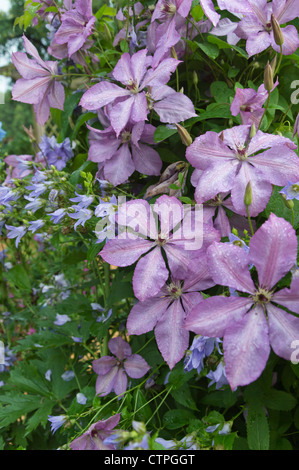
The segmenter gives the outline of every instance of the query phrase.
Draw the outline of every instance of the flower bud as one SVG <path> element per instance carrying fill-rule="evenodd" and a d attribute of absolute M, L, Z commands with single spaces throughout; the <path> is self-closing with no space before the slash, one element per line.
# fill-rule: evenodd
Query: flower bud
<path fill-rule="evenodd" d="M 184 127 L 179 124 L 176 123 L 175 125 L 176 125 L 178 132 L 179 135 L 181 139 L 183 144 L 188 147 L 188 146 L 192 144 L 193 141 L 192 138 L 188 132 Z"/>
<path fill-rule="evenodd" d="M 284 42 L 284 39 L 279 22 L 277 20 L 273 14 L 271 16 L 271 22 L 275 41 L 278 46 L 282 46 Z"/>
<path fill-rule="evenodd" d="M 256 134 L 256 127 L 254 123 L 253 123 L 251 127 L 250 135 L 250 139 L 252 139 Z"/>
<path fill-rule="evenodd" d="M 266 90 L 270 93 L 274 86 L 273 71 L 269 62 L 269 60 L 265 69 L 264 76 L 264 85 Z"/>
<path fill-rule="evenodd" d="M 244 203 L 246 206 L 247 207 L 251 205 L 252 203 L 252 189 L 251 182 L 249 181 L 246 187 L 244 199 Z"/>
<path fill-rule="evenodd" d="M 171 50 L 171 57 L 177 60 L 178 60 L 177 54 L 174 47 L 172 45 Z"/>
<path fill-rule="evenodd" d="M 196 72 L 197 71 L 193 71 L 193 83 L 196 87 L 198 84 L 198 76 Z"/>
<path fill-rule="evenodd" d="M 294 204 L 293 200 L 289 199 L 288 200 L 286 194 L 280 193 L 280 195 L 282 198 L 286 207 L 291 210 L 293 210 L 294 206 Z"/>

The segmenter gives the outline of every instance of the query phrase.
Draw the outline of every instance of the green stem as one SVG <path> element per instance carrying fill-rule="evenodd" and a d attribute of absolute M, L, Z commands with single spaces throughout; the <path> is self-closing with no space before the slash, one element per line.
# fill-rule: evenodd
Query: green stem
<path fill-rule="evenodd" d="M 247 210 L 247 216 L 249 223 L 252 235 L 253 237 L 254 233 L 254 232 L 251 219 L 249 212 L 249 207 L 248 205 L 246 206 Z"/>
<path fill-rule="evenodd" d="M 261 119 L 258 127 L 257 132 L 260 130 L 262 123 L 262 122 L 267 111 L 269 106 L 270 98 L 271 94 L 272 93 L 268 92 L 268 97 L 266 103 L 265 109 L 263 115 Z"/>
<path fill-rule="evenodd" d="M 283 54 L 283 49 L 281 44 L 280 47 L 280 55 L 278 64 L 274 74 L 274 78 L 279 71 L 281 65 Z"/>

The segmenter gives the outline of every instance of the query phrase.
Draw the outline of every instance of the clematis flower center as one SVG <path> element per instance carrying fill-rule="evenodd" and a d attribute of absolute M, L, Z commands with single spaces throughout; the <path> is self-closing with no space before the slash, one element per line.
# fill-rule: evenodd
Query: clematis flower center
<path fill-rule="evenodd" d="M 176 5 L 169 1 L 165 1 L 162 5 L 161 7 L 161 11 L 165 13 L 170 16 L 173 16 L 176 12 Z"/>
<path fill-rule="evenodd" d="M 239 146 L 237 150 L 238 150 L 237 156 L 239 160 L 243 161 L 247 160 L 247 154 L 246 147 L 242 146 Z"/>
<path fill-rule="evenodd" d="M 132 94 L 137 94 L 139 91 L 138 87 L 138 83 L 136 81 L 132 80 L 127 84 L 127 88 L 131 91 Z"/>
<path fill-rule="evenodd" d="M 166 244 L 167 241 L 168 240 L 159 235 L 157 240 L 156 241 L 157 245 L 162 246 Z"/>
<path fill-rule="evenodd" d="M 182 290 L 181 288 L 178 284 L 172 283 L 168 285 L 167 288 L 168 291 L 171 296 L 176 299 L 180 297 L 182 294 Z"/>
<path fill-rule="evenodd" d="M 272 28 L 272 26 L 271 22 L 268 22 L 265 26 L 265 28 L 267 32 L 271 32 Z"/>
<path fill-rule="evenodd" d="M 246 112 L 252 112 L 252 108 L 250 106 L 246 105 L 242 105 L 240 108 L 241 111 Z"/>
<path fill-rule="evenodd" d="M 121 134 L 122 143 L 126 143 L 130 142 L 131 138 L 131 133 L 128 131 L 123 131 Z"/>
<path fill-rule="evenodd" d="M 294 191 L 295 193 L 299 193 L 299 184 L 293 184 L 291 187 L 293 192 Z"/>
<path fill-rule="evenodd" d="M 258 292 L 257 290 L 254 296 L 252 296 L 253 299 L 255 303 L 262 304 L 266 304 L 270 302 L 272 295 L 272 293 L 264 289 L 260 288 L 259 288 Z"/>

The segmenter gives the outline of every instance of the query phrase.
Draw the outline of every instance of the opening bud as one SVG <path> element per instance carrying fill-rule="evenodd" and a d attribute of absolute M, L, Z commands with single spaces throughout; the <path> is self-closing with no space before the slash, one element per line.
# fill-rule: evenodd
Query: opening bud
<path fill-rule="evenodd" d="M 181 139 L 183 144 L 188 147 L 188 146 L 192 144 L 193 141 L 192 138 L 188 132 L 184 127 L 179 124 L 176 123 L 175 125 L 176 125 L 178 132 L 179 135 Z"/>
<path fill-rule="evenodd" d="M 270 93 L 274 86 L 273 71 L 269 62 L 269 60 L 265 69 L 264 76 L 264 85 L 266 90 Z"/>
<path fill-rule="evenodd" d="M 280 193 L 280 195 L 282 198 L 286 207 L 291 210 L 293 210 L 294 206 L 294 204 L 293 200 L 289 199 L 288 201 L 286 194 Z"/>
<path fill-rule="evenodd" d="M 251 182 L 249 181 L 246 187 L 244 199 L 244 203 L 246 206 L 247 207 L 251 205 L 252 203 L 252 189 Z"/>
<path fill-rule="evenodd" d="M 282 46 L 284 42 L 284 38 L 281 30 L 280 25 L 274 15 L 272 13 L 271 18 L 271 20 L 272 28 L 274 36 L 274 39 L 277 45 Z"/>

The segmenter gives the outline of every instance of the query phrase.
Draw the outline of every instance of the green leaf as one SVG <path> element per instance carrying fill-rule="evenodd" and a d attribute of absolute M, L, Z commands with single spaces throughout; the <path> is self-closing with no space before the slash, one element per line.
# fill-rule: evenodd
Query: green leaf
<path fill-rule="evenodd" d="M 210 393 L 206 395 L 201 399 L 201 403 L 220 407 L 221 408 L 230 408 L 236 403 L 238 395 L 238 392 L 233 392 L 230 390 L 222 390 L 224 391 L 218 390 L 220 391 L 215 391 Z"/>
<path fill-rule="evenodd" d="M 176 390 L 172 390 L 171 394 L 176 401 L 178 403 L 186 407 L 191 409 L 196 410 L 198 409 L 194 400 L 192 396 L 189 388 L 187 384 L 184 385 L 184 386 Z"/>
<path fill-rule="evenodd" d="M 83 114 L 77 119 L 72 135 L 72 139 L 73 141 L 76 137 L 80 128 L 81 128 L 83 124 L 87 122 L 89 120 L 97 117 L 97 115 L 96 114 L 92 112 L 88 112 L 88 113 Z"/>
<path fill-rule="evenodd" d="M 244 395 L 245 400 L 248 402 L 248 412 L 246 424 L 247 428 L 247 437 L 248 445 L 250 450 L 268 450 L 270 443 L 270 436 L 268 420 L 266 416 L 266 409 L 263 402 L 263 392 L 258 382 L 255 382 L 246 388 Z"/>
<path fill-rule="evenodd" d="M 37 396 L 28 395 L 24 395 L 20 393 L 7 393 L 4 395 L 0 395 L 0 403 L 3 403 L 5 406 L 0 407 L 0 428 L 6 427 L 13 423 L 22 416 L 37 409 L 41 404 L 41 398 L 37 398 Z"/>
<path fill-rule="evenodd" d="M 25 269 L 21 264 L 15 266 L 6 273 L 5 274 L 6 279 L 20 289 L 29 290 L 31 290 L 31 285 L 30 280 L 27 273 Z"/>
<path fill-rule="evenodd" d="M 206 42 L 207 43 L 200 43 L 196 41 L 194 41 L 201 50 L 209 57 L 214 60 L 218 57 L 219 53 L 219 49 L 217 45 Z"/>
<path fill-rule="evenodd" d="M 56 403 L 51 400 L 47 399 L 45 399 L 45 400 L 40 407 L 28 420 L 26 426 L 26 430 L 25 437 L 29 434 L 34 430 L 41 424 L 44 428 L 45 427 L 48 421 L 48 416 L 51 412 Z"/>
<path fill-rule="evenodd" d="M 238 46 L 233 45 L 229 44 L 226 42 L 215 36 L 209 35 L 208 38 L 207 37 L 209 43 L 217 45 L 219 49 L 233 49 L 238 52 L 241 56 L 247 59 L 248 59 L 248 55 L 243 49 Z"/>
<path fill-rule="evenodd" d="M 161 142 L 164 140 L 177 133 L 177 129 L 172 129 L 166 126 L 158 126 L 154 134 L 154 141 L 157 143 Z"/>
<path fill-rule="evenodd" d="M 227 84 L 224 82 L 218 81 L 214 81 L 211 85 L 210 89 L 211 93 L 217 102 L 222 103 L 230 104 L 230 98 L 235 96 L 234 95 L 234 90 L 229 88 Z"/>
<path fill-rule="evenodd" d="M 173 409 L 175 410 L 170 410 L 165 413 L 163 418 L 164 426 L 168 429 L 178 429 L 188 424 L 191 419 L 194 418 L 194 413 L 188 410 L 180 409 Z"/>
<path fill-rule="evenodd" d="M 296 406 L 297 402 L 297 401 L 294 396 L 289 393 L 272 389 L 268 392 L 265 395 L 264 403 L 266 407 L 271 409 L 284 411 L 288 411 L 292 409 Z"/>
<path fill-rule="evenodd" d="M 62 114 L 62 126 L 61 131 L 59 135 L 58 141 L 61 142 L 66 138 L 69 124 L 69 119 L 71 116 L 75 108 L 78 104 L 81 98 L 83 93 L 81 92 L 75 92 L 77 93 L 70 94 L 66 99 L 64 105 L 64 110 Z"/>

